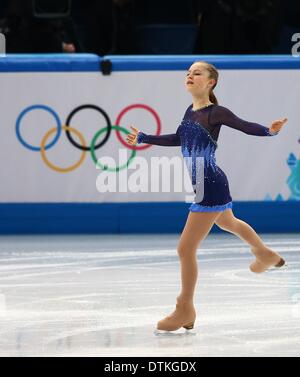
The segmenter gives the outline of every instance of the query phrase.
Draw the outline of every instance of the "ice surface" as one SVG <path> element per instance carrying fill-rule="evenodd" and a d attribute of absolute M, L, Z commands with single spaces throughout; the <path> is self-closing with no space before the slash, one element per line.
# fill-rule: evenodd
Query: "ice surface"
<path fill-rule="evenodd" d="M 197 251 L 199 271 L 195 297 L 197 316 L 194 335 L 158 336 L 153 335 L 157 321 L 174 311 L 176 297 L 180 290 L 180 267 L 176 249 L 180 235 L 119 235 L 49 236 L 0 236 L 0 356 L 300 356 L 300 234 L 260 234 L 267 245 L 284 256 L 289 264 L 286 270 L 270 271 L 260 275 L 253 274 L 248 267 L 253 258 L 248 246 L 235 236 L 225 233 L 219 234 L 210 234 Z"/>

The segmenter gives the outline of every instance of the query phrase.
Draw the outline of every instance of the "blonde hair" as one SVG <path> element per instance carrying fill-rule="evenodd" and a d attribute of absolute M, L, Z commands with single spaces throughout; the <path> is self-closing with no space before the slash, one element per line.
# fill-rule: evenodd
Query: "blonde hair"
<path fill-rule="evenodd" d="M 209 100 L 213 103 L 217 105 L 218 105 L 218 101 L 213 91 L 216 86 L 218 82 L 219 73 L 218 72 L 215 66 L 207 62 L 203 61 L 197 61 L 193 63 L 200 63 L 204 65 L 209 74 L 209 79 L 213 79 L 215 80 L 215 84 L 212 87 L 209 94 Z"/>

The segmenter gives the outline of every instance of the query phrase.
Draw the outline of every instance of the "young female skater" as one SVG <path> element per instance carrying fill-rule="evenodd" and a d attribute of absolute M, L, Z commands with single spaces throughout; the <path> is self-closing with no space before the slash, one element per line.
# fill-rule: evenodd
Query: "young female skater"
<path fill-rule="evenodd" d="M 180 146 L 184 157 L 204 157 L 204 196 L 201 202 L 192 204 L 189 209 L 190 211 L 177 248 L 181 267 L 181 279 L 182 287 L 177 299 L 176 309 L 173 313 L 158 322 L 156 330 L 174 331 L 182 327 L 186 329 L 192 329 L 196 318 L 196 314 L 193 299 L 198 272 L 196 253 L 198 247 L 208 234 L 214 223 L 222 229 L 234 234 L 249 244 L 252 252 L 256 258 L 250 265 L 250 271 L 260 273 L 273 266 L 282 267 L 285 263 L 284 259 L 276 252 L 267 247 L 251 226 L 245 222 L 235 217 L 232 211 L 232 200 L 226 175 L 216 164 L 215 157 L 215 150 L 221 125 L 225 125 L 250 135 L 263 136 L 274 136 L 280 131 L 287 119 L 278 120 L 273 122 L 270 128 L 240 119 L 228 109 L 219 105 L 213 91 L 218 81 L 218 72 L 214 66 L 204 61 L 197 61 L 191 65 L 185 81 L 186 89 L 192 94 L 193 104 L 188 107 L 181 123 L 174 134 L 162 135 L 148 135 L 133 127 L 131 133 L 127 135 L 127 142 L 132 145 L 143 142 L 150 144 L 165 146 Z M 197 183 L 194 179 L 194 172 L 191 173 L 193 185 Z"/>

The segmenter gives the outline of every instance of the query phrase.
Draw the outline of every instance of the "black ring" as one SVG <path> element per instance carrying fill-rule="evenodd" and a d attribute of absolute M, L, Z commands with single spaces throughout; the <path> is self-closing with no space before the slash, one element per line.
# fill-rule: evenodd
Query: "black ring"
<path fill-rule="evenodd" d="M 110 135 L 112 128 L 111 122 L 106 112 L 96 105 L 86 104 L 87 105 L 82 105 L 77 107 L 71 112 L 66 121 L 65 125 L 68 127 L 70 126 L 70 123 L 74 115 L 81 110 L 86 109 L 93 109 L 101 113 L 104 117 L 107 123 L 107 128 L 106 135 L 102 141 L 99 144 L 95 145 L 94 149 L 97 149 L 104 145 L 108 139 Z M 67 137 L 73 146 L 82 150 L 89 151 L 92 149 L 89 147 L 85 147 L 77 143 L 72 137 L 70 131 L 66 130 L 66 133 Z"/>

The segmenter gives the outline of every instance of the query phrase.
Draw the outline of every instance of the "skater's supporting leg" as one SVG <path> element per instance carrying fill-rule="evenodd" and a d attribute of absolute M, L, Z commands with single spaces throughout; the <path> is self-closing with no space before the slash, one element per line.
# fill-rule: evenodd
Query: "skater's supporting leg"
<path fill-rule="evenodd" d="M 197 258 L 196 253 L 200 243 L 207 236 L 215 221 L 221 212 L 189 212 L 188 218 L 183 231 L 181 235 L 177 250 L 180 259 L 181 271 L 181 281 L 182 285 L 180 294 L 177 298 L 176 310 L 170 315 L 158 322 L 157 327 L 158 330 L 162 330 L 173 331 L 183 327 L 187 329 L 193 329 L 196 314 L 193 302 L 194 293 L 197 280 L 198 272 Z"/>

